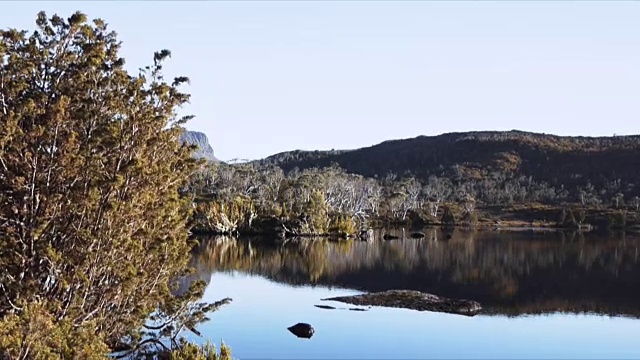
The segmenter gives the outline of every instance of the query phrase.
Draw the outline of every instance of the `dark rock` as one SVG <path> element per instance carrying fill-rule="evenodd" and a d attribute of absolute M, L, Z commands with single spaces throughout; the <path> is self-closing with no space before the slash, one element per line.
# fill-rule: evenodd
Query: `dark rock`
<path fill-rule="evenodd" d="M 275 217 L 269 216 L 259 216 L 253 221 L 251 230 L 256 233 L 263 234 L 267 236 L 284 237 L 285 233 L 282 225 L 282 221 Z"/>
<path fill-rule="evenodd" d="M 335 307 L 326 305 L 314 305 L 315 307 L 323 309 L 336 309 Z"/>
<path fill-rule="evenodd" d="M 362 306 L 378 306 L 411 309 L 421 311 L 426 311 L 441 312 L 471 316 L 475 315 L 482 309 L 480 304 L 476 301 L 460 299 L 451 299 L 417 291 L 401 290 L 391 290 L 389 291 L 351 296 L 329 298 L 324 300 L 337 301 L 350 304 Z"/>
<path fill-rule="evenodd" d="M 358 236 L 359 239 L 363 241 L 368 241 L 373 239 L 374 235 L 374 233 L 372 229 L 364 230 L 365 229 L 361 230 Z"/>
<path fill-rule="evenodd" d="M 425 234 L 421 232 L 414 232 L 411 234 L 411 238 L 418 239 L 424 238 L 425 236 Z"/>
<path fill-rule="evenodd" d="M 452 238 L 452 235 L 450 234 L 446 234 L 445 237 L 448 241 L 449 240 Z"/>
<path fill-rule="evenodd" d="M 383 239 L 386 240 L 396 240 L 400 238 L 396 235 L 390 234 L 384 234 Z"/>
<path fill-rule="evenodd" d="M 354 311 L 368 311 L 368 309 L 360 308 L 350 308 L 347 310 Z"/>
<path fill-rule="evenodd" d="M 304 323 L 299 323 L 297 324 L 292 326 L 288 328 L 289 331 L 299 338 L 306 338 L 308 339 L 312 337 L 315 331 L 315 330 L 310 324 Z"/>

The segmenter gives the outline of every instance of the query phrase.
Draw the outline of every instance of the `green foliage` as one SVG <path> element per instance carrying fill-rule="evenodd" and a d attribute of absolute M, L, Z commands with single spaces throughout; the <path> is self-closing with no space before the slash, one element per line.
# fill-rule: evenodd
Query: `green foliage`
<path fill-rule="evenodd" d="M 221 345 L 219 354 L 217 351 L 215 345 L 208 342 L 201 346 L 189 343 L 183 339 L 181 342 L 179 347 L 171 351 L 170 354 L 160 356 L 161 359 L 165 358 L 169 360 L 232 360 L 231 351 L 226 345 L 222 344 Z"/>
<path fill-rule="evenodd" d="M 303 232 L 311 234 L 326 234 L 329 227 L 329 219 L 325 197 L 321 192 L 316 190 L 311 193 L 309 200 L 303 210 L 304 216 L 304 224 L 306 228 Z"/>
<path fill-rule="evenodd" d="M 354 235 L 359 229 L 358 225 L 351 216 L 346 215 L 342 214 L 333 214 L 330 218 L 330 223 L 329 232 L 335 234 L 339 234 Z"/>
<path fill-rule="evenodd" d="M 11 29 L 0 32 L 0 232 L 0 342 L 0 358 L 65 358 L 92 358 L 104 356 L 113 348 L 135 350 L 143 342 L 141 330 L 152 311 L 173 321 L 160 324 L 159 329 L 191 327 L 201 319 L 207 305 L 189 305 L 202 294 L 202 287 L 180 298 L 173 295 L 177 279 L 186 273 L 190 252 L 186 222 L 191 213 L 191 199 L 178 193 L 199 164 L 190 157 L 193 147 L 181 145 L 182 125 L 191 117 L 177 117 L 177 109 L 188 102 L 189 95 L 181 92 L 178 87 L 189 79 L 182 77 L 166 82 L 162 73 L 163 62 L 171 53 L 166 50 L 155 53 L 152 64 L 132 75 L 124 69 L 124 60 L 118 54 L 121 43 L 102 20 L 89 21 L 79 11 L 66 20 L 56 15 L 49 18 L 42 11 L 37 18 L 37 31 L 30 33 Z"/>
<path fill-rule="evenodd" d="M 26 305 L 22 312 L 7 314 L 0 322 L 0 354 L 7 359 L 21 359 L 25 358 L 40 359 L 103 359 L 109 350 L 101 336 L 93 332 L 91 326 L 75 327 L 69 320 L 57 321 L 41 302 L 33 302 Z"/>

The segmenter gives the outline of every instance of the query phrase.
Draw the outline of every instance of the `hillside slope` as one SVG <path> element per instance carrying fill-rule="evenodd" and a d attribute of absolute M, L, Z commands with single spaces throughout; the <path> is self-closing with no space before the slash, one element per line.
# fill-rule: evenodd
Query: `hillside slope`
<path fill-rule="evenodd" d="M 555 186 L 576 187 L 590 183 L 597 188 L 607 187 L 610 182 L 619 182 L 622 193 L 638 195 L 640 191 L 636 184 L 640 178 L 640 136 L 588 137 L 567 137 L 518 131 L 500 132 L 481 132 L 449 133 L 436 136 L 421 136 L 409 139 L 387 141 L 370 147 L 345 151 L 296 151 L 277 154 L 259 161 L 264 164 L 278 165 L 287 171 L 297 168 L 324 167 L 336 163 L 347 171 L 369 177 L 380 177 L 389 173 L 402 174 L 410 173 L 420 179 L 427 179 L 430 175 L 445 176 L 455 179 L 463 178 L 480 180 L 497 172 L 518 176 L 529 176 L 538 181 L 544 181 Z"/>

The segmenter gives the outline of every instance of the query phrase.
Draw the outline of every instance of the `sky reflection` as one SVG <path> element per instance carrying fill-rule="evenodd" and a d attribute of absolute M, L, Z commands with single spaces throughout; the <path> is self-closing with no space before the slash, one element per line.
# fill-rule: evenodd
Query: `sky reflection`
<path fill-rule="evenodd" d="M 346 304 L 319 301 L 326 297 L 359 293 L 358 291 L 315 286 L 291 286 L 270 281 L 258 276 L 250 276 L 237 272 L 213 274 L 204 297 L 204 301 L 214 301 L 227 296 L 233 298 L 233 302 L 212 315 L 212 320 L 201 327 L 204 338 L 219 344 L 221 340 L 231 347 L 235 357 L 242 359 L 390 359 L 421 359 L 430 358 L 449 359 L 470 358 L 477 359 L 494 358 L 563 359 L 640 358 L 640 348 L 637 344 L 637 335 L 640 331 L 640 321 L 628 318 L 593 315 L 554 314 L 511 317 L 496 315 L 470 317 L 448 314 L 386 308 L 373 308 L 365 312 L 318 309 L 313 305 L 324 304 L 346 309 Z M 312 339 L 300 339 L 292 335 L 286 328 L 298 322 L 309 322 L 317 330 Z"/>

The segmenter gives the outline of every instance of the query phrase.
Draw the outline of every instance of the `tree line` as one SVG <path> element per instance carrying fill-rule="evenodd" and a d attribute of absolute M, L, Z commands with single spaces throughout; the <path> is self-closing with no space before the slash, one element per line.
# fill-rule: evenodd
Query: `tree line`
<path fill-rule="evenodd" d="M 402 223 L 418 216 L 423 223 L 473 223 L 477 221 L 479 206 L 505 206 L 517 204 L 545 204 L 563 207 L 585 206 L 637 211 L 640 205 L 638 196 L 627 199 L 622 193 L 620 180 L 609 182 L 600 190 L 589 184 L 572 189 L 552 186 L 525 176 L 515 176 L 496 171 L 481 179 L 431 176 L 424 182 L 411 175 L 399 176 L 391 173 L 381 178 L 371 178 L 349 173 L 335 164 L 324 168 L 294 169 L 286 173 L 279 166 L 255 163 L 211 164 L 196 173 L 182 191 L 196 196 L 194 222 L 195 229 L 224 233 L 262 229 L 264 218 L 280 219 L 285 231 L 294 235 L 340 233 L 353 234 L 369 227 L 373 223 Z M 559 212 L 557 223 L 564 223 Z"/>

